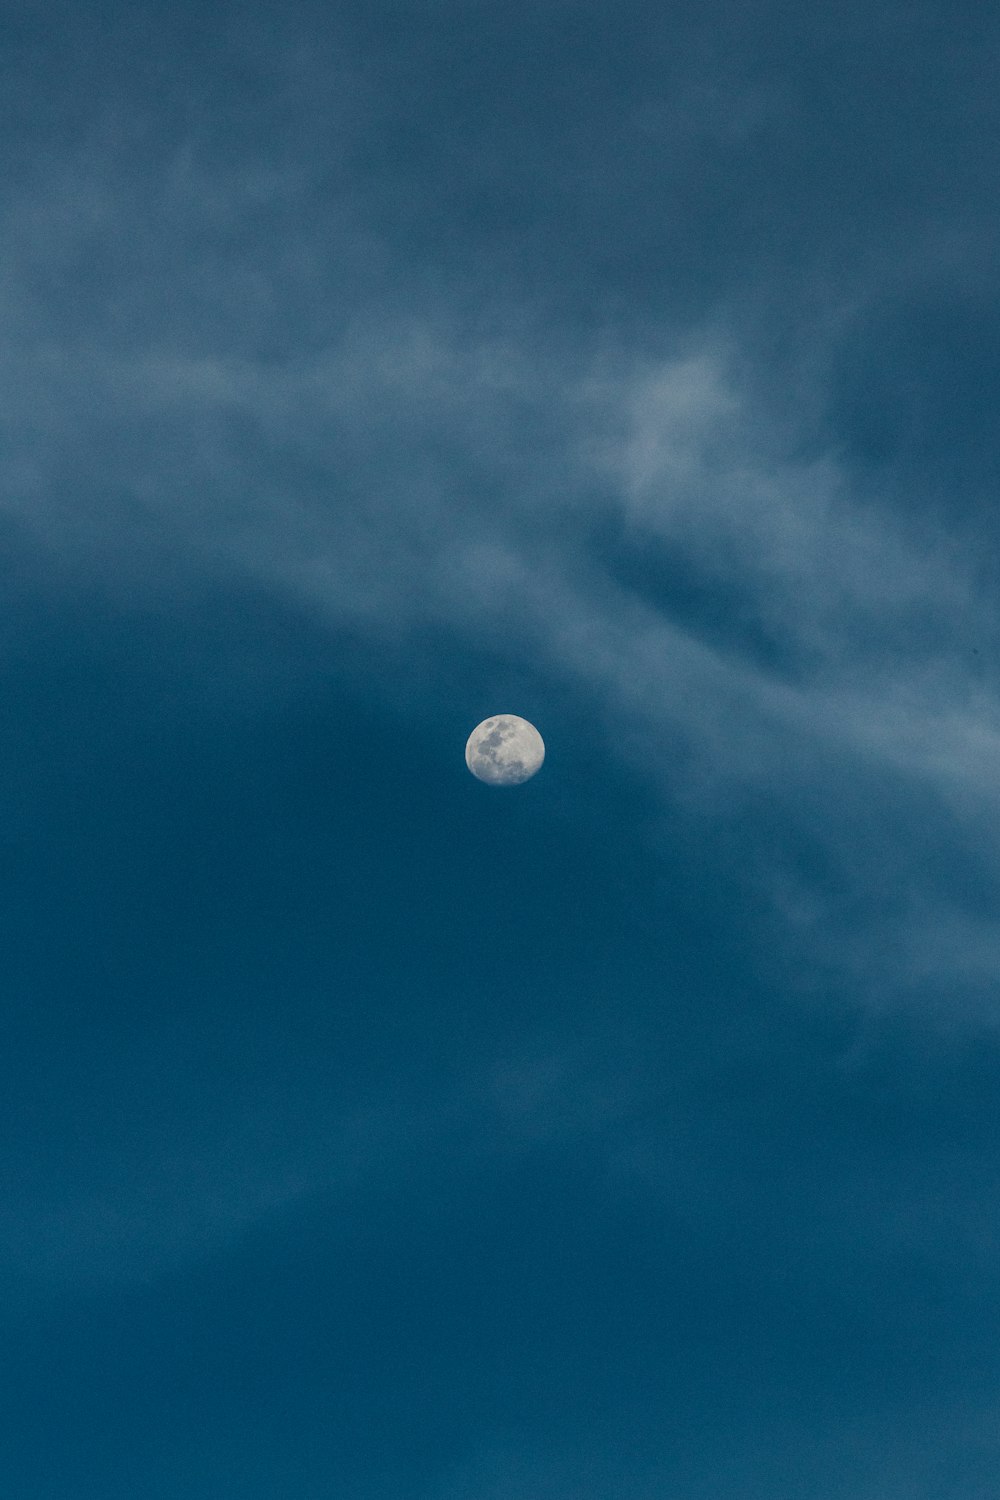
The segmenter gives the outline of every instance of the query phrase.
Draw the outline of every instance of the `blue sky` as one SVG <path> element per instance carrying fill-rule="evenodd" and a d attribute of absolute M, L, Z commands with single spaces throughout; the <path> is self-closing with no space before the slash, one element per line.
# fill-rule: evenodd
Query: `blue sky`
<path fill-rule="evenodd" d="M 981 4 L 682 5 L 450 1 L 86 8 L 10 0 L 0 63 L 0 413 L 0 858 L 3 862 L 0 1262 L 0 1490 L 28 1500 L 994 1500 L 998 1467 L 1000 700 L 998 583 L 997 19 Z M 464 768 L 464 740 L 479 719 L 507 710 L 536 722 L 548 745 L 543 772 L 518 790 L 485 789 Z"/>

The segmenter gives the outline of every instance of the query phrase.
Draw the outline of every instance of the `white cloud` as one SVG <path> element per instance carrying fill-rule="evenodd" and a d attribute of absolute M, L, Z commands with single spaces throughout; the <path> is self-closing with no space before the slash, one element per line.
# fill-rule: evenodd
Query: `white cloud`
<path fill-rule="evenodd" d="M 9 211 L 0 239 L 9 268 L 0 391 L 9 440 L 1 464 L 4 509 L 34 527 L 56 554 L 78 547 L 94 568 L 122 569 L 136 589 L 130 530 L 141 522 L 196 567 L 243 568 L 332 620 L 403 639 L 429 623 L 563 675 L 603 710 L 610 753 L 624 752 L 666 795 L 738 816 L 746 796 L 763 797 L 829 849 L 841 872 L 842 899 L 860 911 L 874 872 L 868 827 L 880 822 L 891 912 L 862 921 L 893 925 L 893 941 L 856 937 L 864 966 L 874 944 L 897 953 L 900 989 L 927 974 L 926 911 L 944 909 L 940 880 L 917 867 L 935 839 L 1000 878 L 994 839 L 1000 759 L 1000 682 L 990 656 L 1000 622 L 971 552 L 849 466 L 835 444 L 798 431 L 796 411 L 822 407 L 821 392 L 792 393 L 779 413 L 754 377 L 753 355 L 711 329 L 659 361 L 535 327 L 526 312 L 495 306 L 457 314 L 442 296 L 418 298 L 405 313 L 376 298 L 343 319 L 337 338 L 286 340 L 265 356 L 223 323 L 196 339 L 188 316 L 178 337 L 168 306 L 192 302 L 208 271 L 171 261 L 167 295 L 141 268 L 117 290 L 116 305 L 133 308 L 132 324 L 58 323 L 65 292 L 36 286 L 26 271 L 32 245 L 48 244 L 48 262 L 75 265 L 89 238 L 116 233 L 125 212 L 152 214 L 113 181 L 101 180 L 85 213 L 63 175 Z M 938 973 L 989 971 L 996 940 L 991 924 L 969 912 L 940 925 Z M 796 908 L 829 912 L 829 894 L 795 889 L 805 877 L 778 866 L 758 872 L 762 891 L 777 892 L 776 927 Z M 243 286 L 255 249 L 211 241 L 210 279 L 230 317 L 226 280 Z M 289 233 L 301 235 L 303 275 L 315 275 L 296 181 L 282 184 Z M 240 201 L 278 191 L 263 167 L 229 188 Z M 702 601 L 693 615 L 675 606 L 677 578 Z M 356 222 L 342 227 L 338 255 L 367 232 Z M 617 553 L 642 561 L 642 584 Z M 264 304 L 248 304 L 247 318 L 265 320 Z"/>

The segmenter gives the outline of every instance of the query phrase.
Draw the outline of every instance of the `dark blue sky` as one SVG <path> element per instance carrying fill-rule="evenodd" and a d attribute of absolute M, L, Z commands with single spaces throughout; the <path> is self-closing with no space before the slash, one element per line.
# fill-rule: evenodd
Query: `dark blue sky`
<path fill-rule="evenodd" d="M 1000 1031 L 1000 652 L 998 178 L 1000 23 L 983 4 L 695 4 L 426 1 L 84 7 L 13 0 L 0 9 L 0 415 L 0 856 L 3 871 L 0 1084 L 0 1492 L 28 1500 L 995 1500 L 1000 1462 Z M 468 731 L 502 710 L 526 715 L 546 737 L 544 770 L 520 789 L 486 789 L 463 766 Z"/>

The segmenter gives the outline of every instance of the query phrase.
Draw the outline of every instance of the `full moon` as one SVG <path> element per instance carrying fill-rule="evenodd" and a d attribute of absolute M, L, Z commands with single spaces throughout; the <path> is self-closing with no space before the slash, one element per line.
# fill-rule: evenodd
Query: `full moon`
<path fill-rule="evenodd" d="M 465 757 L 468 768 L 479 780 L 491 785 L 504 786 L 521 784 L 534 776 L 541 766 L 545 755 L 544 743 L 537 729 L 528 721 L 516 715 L 504 714 L 484 719 L 471 733 L 466 746 Z"/>

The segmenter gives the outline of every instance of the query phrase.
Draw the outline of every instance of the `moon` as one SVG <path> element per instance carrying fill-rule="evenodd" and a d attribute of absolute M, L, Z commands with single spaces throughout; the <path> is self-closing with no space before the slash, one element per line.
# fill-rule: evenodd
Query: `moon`
<path fill-rule="evenodd" d="M 530 722 L 514 714 L 501 714 L 484 719 L 472 732 L 466 745 L 465 756 L 467 767 L 477 779 L 490 785 L 505 786 L 522 784 L 536 774 L 544 761 L 545 747 L 541 735 Z"/>

